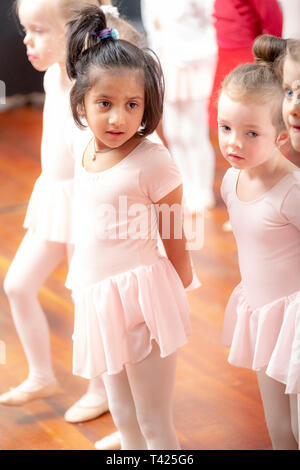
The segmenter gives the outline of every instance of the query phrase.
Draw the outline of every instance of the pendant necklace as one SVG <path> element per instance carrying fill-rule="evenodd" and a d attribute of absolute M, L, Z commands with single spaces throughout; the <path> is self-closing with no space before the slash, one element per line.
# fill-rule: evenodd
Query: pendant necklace
<path fill-rule="evenodd" d="M 113 150 L 115 150 L 115 148 L 111 148 L 99 149 L 99 151 L 96 147 L 96 142 L 94 138 L 94 153 L 92 159 L 94 161 L 95 161 L 98 153 L 104 153 L 109 152 Z"/>

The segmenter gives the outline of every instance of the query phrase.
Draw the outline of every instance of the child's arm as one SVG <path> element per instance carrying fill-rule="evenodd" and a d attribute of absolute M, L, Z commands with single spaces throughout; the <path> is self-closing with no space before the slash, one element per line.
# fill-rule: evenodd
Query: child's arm
<path fill-rule="evenodd" d="M 293 185 L 287 194 L 282 204 L 281 212 L 288 221 L 290 223 L 296 227 L 300 232 L 300 175 L 300 171 L 297 171 L 297 174 L 299 174 L 299 184 Z"/>
<path fill-rule="evenodd" d="M 167 256 L 172 263 L 180 278 L 185 288 L 191 284 L 193 277 L 192 267 L 189 253 L 186 248 L 186 240 L 183 228 L 183 217 L 181 204 L 182 200 L 182 184 L 155 203 L 159 213 L 159 231 Z M 170 230 L 168 230 L 168 224 L 170 224 Z M 169 231 L 170 235 L 166 237 Z"/>

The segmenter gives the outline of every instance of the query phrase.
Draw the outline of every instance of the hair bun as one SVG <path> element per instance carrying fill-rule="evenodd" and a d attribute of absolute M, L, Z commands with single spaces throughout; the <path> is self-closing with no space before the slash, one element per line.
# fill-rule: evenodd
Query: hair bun
<path fill-rule="evenodd" d="M 260 65 L 269 66 L 273 66 L 285 52 L 286 48 L 287 40 L 271 35 L 265 34 L 257 37 L 253 43 L 252 52 L 254 56 L 256 63 Z"/>

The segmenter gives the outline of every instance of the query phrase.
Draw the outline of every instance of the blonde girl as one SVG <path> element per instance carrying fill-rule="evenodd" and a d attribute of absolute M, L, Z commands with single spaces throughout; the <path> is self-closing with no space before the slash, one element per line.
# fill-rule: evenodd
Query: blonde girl
<path fill-rule="evenodd" d="M 69 95 L 72 84 L 66 73 L 65 62 L 65 39 L 66 23 L 71 20 L 75 12 L 88 4 L 103 5 L 111 1 L 78 0 L 18 0 L 16 4 L 17 13 L 25 32 L 24 42 L 28 58 L 35 69 L 46 72 L 44 77 L 45 99 L 41 153 L 42 172 L 35 184 L 26 215 L 24 226 L 27 231 L 7 274 L 4 284 L 4 288 L 9 300 L 13 320 L 29 366 L 29 375 L 21 384 L 0 396 L 0 404 L 14 406 L 22 405 L 32 400 L 52 396 L 60 390 L 53 368 L 50 349 L 50 337 L 47 319 L 38 299 L 38 292 L 52 271 L 60 264 L 67 252 L 71 250 L 72 236 L 71 229 L 72 195 L 74 171 L 75 167 L 72 142 L 80 132 L 73 122 L 69 102 Z M 83 421 L 97 417 L 108 410 L 107 400 L 101 376 L 92 379 L 85 395 L 66 412 L 65 419 L 71 422 Z M 117 24 L 121 34 L 134 41 L 139 41 L 139 34 L 115 13 L 112 7 L 107 6 L 108 21 L 113 25 Z"/>
<path fill-rule="evenodd" d="M 220 150 L 231 166 L 224 176 L 221 189 L 223 199 L 226 204 L 237 245 L 241 282 L 232 293 L 226 309 L 223 336 L 224 342 L 231 345 L 229 360 L 231 364 L 256 370 L 269 433 L 274 449 L 297 449 L 298 429 L 297 396 L 300 392 L 299 356 L 300 280 L 300 173 L 298 168 L 283 155 L 281 149 L 289 137 L 282 118 L 283 91 L 274 60 L 277 56 L 277 46 L 281 47 L 281 39 L 275 38 L 271 48 L 257 42 L 253 48 L 257 64 L 242 65 L 232 71 L 224 80 L 218 106 L 218 118 Z"/>

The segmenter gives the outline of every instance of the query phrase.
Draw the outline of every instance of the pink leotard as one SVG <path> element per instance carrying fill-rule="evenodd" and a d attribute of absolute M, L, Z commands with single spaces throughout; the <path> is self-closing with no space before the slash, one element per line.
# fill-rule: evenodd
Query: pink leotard
<path fill-rule="evenodd" d="M 75 308 L 73 372 L 89 379 L 105 371 L 111 374 L 119 373 L 125 363 L 140 361 L 150 353 L 152 338 L 158 343 L 163 357 L 170 354 L 186 343 L 189 330 L 189 307 L 182 283 L 171 262 L 159 252 L 157 241 L 157 219 L 152 205 L 181 184 L 181 175 L 165 147 L 145 139 L 128 155 L 116 165 L 102 172 L 92 173 L 86 171 L 82 165 L 82 151 L 78 157 L 79 164 L 74 181 L 74 219 L 75 247 L 66 284 L 73 292 Z"/>
<path fill-rule="evenodd" d="M 224 342 L 232 345 L 228 361 L 235 365 L 257 369 L 266 367 L 268 375 L 286 384 L 287 393 L 300 393 L 300 171 L 295 171 L 288 174 L 263 195 L 255 200 L 248 202 L 241 202 L 237 196 L 236 189 L 239 174 L 238 170 L 231 168 L 226 173 L 222 183 L 221 192 L 228 210 L 233 231 L 237 243 L 241 282 L 234 290 L 226 308 L 223 336 Z"/>

